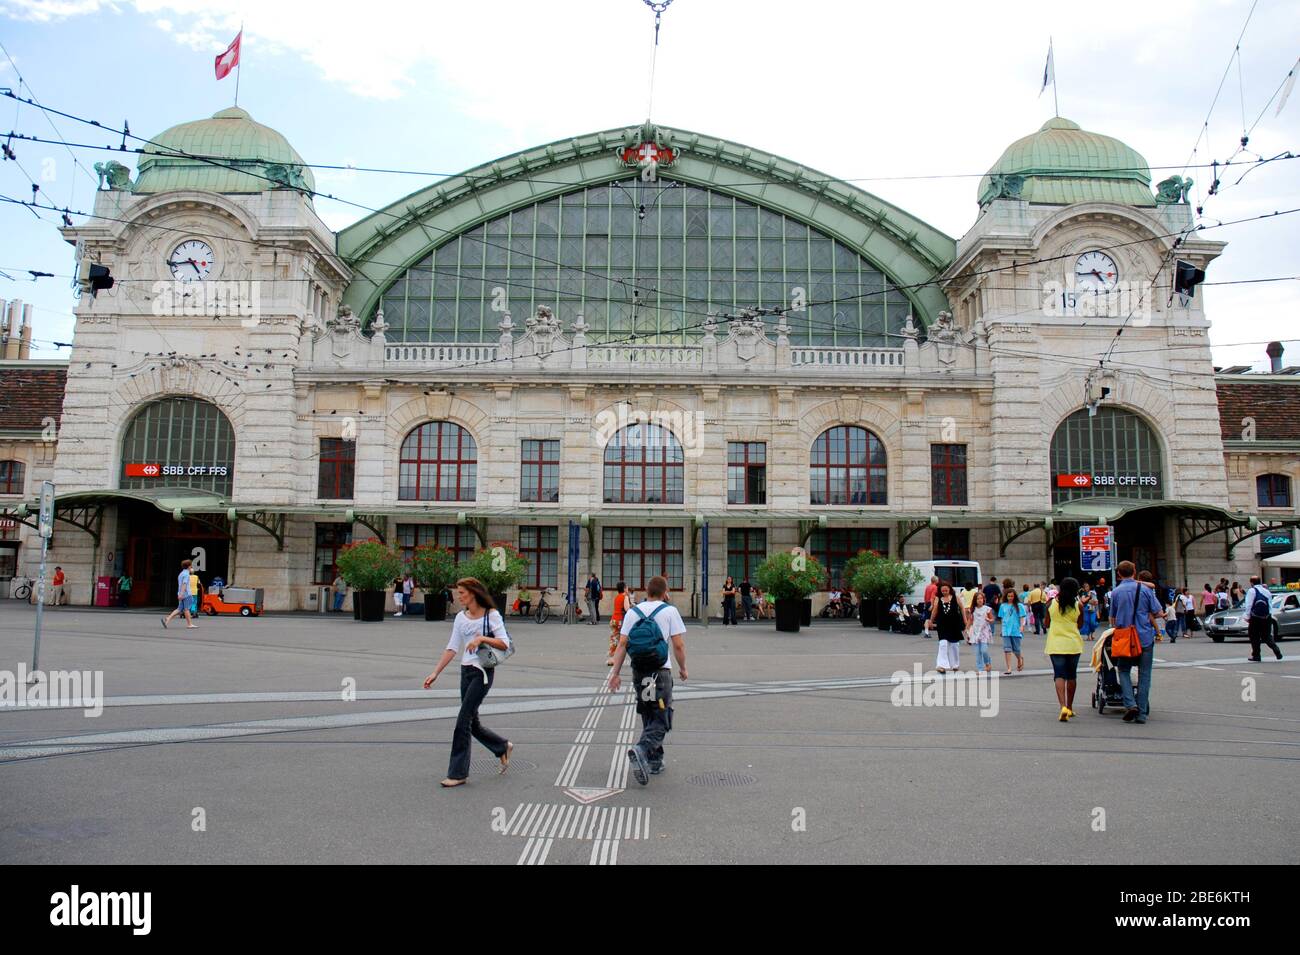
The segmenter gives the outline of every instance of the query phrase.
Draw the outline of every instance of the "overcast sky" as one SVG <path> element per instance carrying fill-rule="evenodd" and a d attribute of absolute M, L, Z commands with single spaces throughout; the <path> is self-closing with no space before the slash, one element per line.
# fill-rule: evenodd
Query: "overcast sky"
<path fill-rule="evenodd" d="M 1051 2 L 847 4 L 842 0 L 675 0 L 663 16 L 653 108 L 655 121 L 746 143 L 855 183 L 959 238 L 975 221 L 978 178 L 1010 142 L 1037 129 L 1053 113 L 1052 90 L 1038 95 L 1049 36 L 1054 38 L 1061 115 L 1132 145 L 1149 161 L 1156 182 L 1188 163 L 1252 0 Z M 0 38 L 34 95 L 46 105 L 150 136 L 231 105 L 236 78 L 214 81 L 213 59 L 245 24 L 240 103 L 258 120 L 282 132 L 307 161 L 450 173 L 549 141 L 645 119 L 654 15 L 641 0 L 479 0 L 467 3 L 206 0 L 197 14 L 192 0 L 0 0 Z M 1300 54 L 1295 0 L 1259 0 L 1192 163 L 1226 159 L 1253 125 L 1246 158 L 1300 151 L 1300 91 L 1279 116 L 1264 107 Z M 1287 361 L 1300 365 L 1300 282 L 1292 280 L 1205 288 L 1217 364 L 1264 364 L 1264 341 L 1290 338 Z M 1214 283 L 1300 275 L 1299 215 L 1210 230 L 1204 235 L 1230 244 L 1207 278 Z M 1224 192 L 1206 198 L 1210 169 L 1190 169 L 1208 223 L 1300 207 L 1300 159 L 1223 175 Z M 0 205 L 0 269 L 18 281 L 28 268 L 68 275 L 73 255 L 56 231 L 57 215 Z M 16 142 L 18 160 L 50 201 L 89 210 L 95 184 L 62 146 Z M 66 277 L 11 282 L 0 275 L 0 298 L 34 301 L 41 355 L 68 355 L 48 343 L 71 340 L 73 300 Z M 377 208 L 437 180 L 427 176 L 316 171 L 317 188 Z M 0 99 L 0 129 L 57 138 L 41 112 Z M 28 199 L 32 184 L 14 162 L 0 164 L 0 193 Z M 87 126 L 55 117 L 62 139 L 99 145 L 117 141 Z M 363 215 L 355 208 L 318 198 L 319 213 L 337 230 Z M 13 65 L 0 53 L 0 86 L 18 86 Z M 73 150 L 87 171 L 107 153 Z"/>

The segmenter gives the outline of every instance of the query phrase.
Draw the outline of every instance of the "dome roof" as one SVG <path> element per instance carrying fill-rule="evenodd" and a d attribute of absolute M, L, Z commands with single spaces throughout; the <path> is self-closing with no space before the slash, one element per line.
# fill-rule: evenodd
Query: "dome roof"
<path fill-rule="evenodd" d="M 1114 138 L 1082 129 L 1073 121 L 1057 117 L 1047 121 L 1038 131 L 1011 144 L 980 182 L 978 200 L 982 208 L 995 198 L 1018 198 L 1034 203 L 1061 205 L 1090 201 L 1103 201 L 1136 206 L 1155 206 L 1155 200 L 1150 187 L 1150 171 L 1146 160 L 1135 150 Z"/>
<path fill-rule="evenodd" d="M 223 193 L 254 193 L 280 188 L 293 188 L 314 191 L 314 177 L 302 158 L 279 132 L 254 121 L 246 111 L 235 107 L 219 111 L 210 118 L 177 125 L 154 137 L 153 144 L 146 146 L 138 165 L 139 176 L 133 191 L 137 193 L 154 193 L 182 190 L 199 190 Z M 218 161 L 211 162 L 189 157 L 204 157 Z"/>

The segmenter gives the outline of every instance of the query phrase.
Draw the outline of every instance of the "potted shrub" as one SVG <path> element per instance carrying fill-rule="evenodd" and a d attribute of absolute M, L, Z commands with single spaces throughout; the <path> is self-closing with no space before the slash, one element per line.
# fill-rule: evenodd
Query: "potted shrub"
<path fill-rule="evenodd" d="M 529 563 L 513 546 L 503 542 L 497 542 L 477 552 L 456 567 L 456 579 L 468 577 L 476 578 L 484 585 L 496 605 L 496 609 L 504 616 L 506 612 L 506 592 L 520 583 L 526 574 Z"/>
<path fill-rule="evenodd" d="M 445 621 L 447 607 L 446 592 L 457 579 L 455 555 L 445 547 L 422 545 L 415 548 L 410 563 L 410 568 L 414 581 L 424 595 L 425 620 L 430 621 Z"/>
<path fill-rule="evenodd" d="M 898 595 L 907 595 L 923 579 L 920 571 L 910 563 L 886 557 L 870 552 L 865 552 L 854 559 L 854 573 L 850 580 L 850 585 L 858 594 L 864 605 L 869 599 L 872 603 L 878 627 L 883 630 L 890 630 L 889 607 Z M 865 615 L 861 620 L 864 626 L 868 625 Z"/>
<path fill-rule="evenodd" d="M 340 551 L 337 563 L 339 573 L 354 591 L 354 604 L 357 608 L 355 617 L 364 622 L 382 621 L 385 609 L 386 590 L 390 583 L 402 573 L 403 561 L 399 553 L 373 537 L 347 545 Z"/>
<path fill-rule="evenodd" d="M 798 554 L 802 569 L 796 569 L 796 555 L 786 552 L 781 552 L 771 556 L 760 565 L 755 576 L 758 584 L 774 601 L 776 629 L 782 632 L 799 632 L 804 600 L 818 588 L 824 575 L 821 565 L 810 555 Z"/>

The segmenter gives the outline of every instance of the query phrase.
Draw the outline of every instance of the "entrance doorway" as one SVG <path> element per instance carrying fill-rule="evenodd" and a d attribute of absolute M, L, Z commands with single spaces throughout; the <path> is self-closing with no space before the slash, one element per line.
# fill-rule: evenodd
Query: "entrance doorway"
<path fill-rule="evenodd" d="M 1165 537 L 1165 515 L 1152 509 L 1146 509 L 1122 517 L 1113 524 L 1116 547 L 1115 563 L 1127 560 L 1133 562 L 1138 572 L 1149 570 L 1158 582 L 1168 583 L 1168 563 L 1163 552 Z M 1054 551 L 1054 576 L 1058 581 L 1067 576 L 1083 581 L 1077 533 L 1058 543 Z M 1109 574 L 1091 573 L 1093 584 L 1099 576 L 1109 581 Z"/>
<path fill-rule="evenodd" d="M 199 520 L 189 519 L 179 522 L 148 505 L 123 505 L 118 515 L 127 528 L 128 541 L 125 553 L 125 570 L 133 581 L 129 607 L 174 606 L 176 602 L 176 582 L 182 560 L 189 559 L 195 562 L 200 582 L 204 587 L 214 577 L 229 578 L 230 540 L 214 527 Z"/>

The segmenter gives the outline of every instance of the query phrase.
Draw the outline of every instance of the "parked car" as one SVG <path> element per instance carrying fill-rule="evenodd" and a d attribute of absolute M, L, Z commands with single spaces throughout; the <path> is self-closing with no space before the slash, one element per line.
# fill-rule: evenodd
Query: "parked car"
<path fill-rule="evenodd" d="M 1275 640 L 1290 637 L 1300 637 L 1300 593 L 1273 594 L 1271 602 L 1272 633 Z M 1249 607 L 1244 607 L 1220 611 L 1210 616 L 1205 625 L 1206 634 L 1217 644 L 1229 637 L 1247 639 L 1248 633 Z"/>

